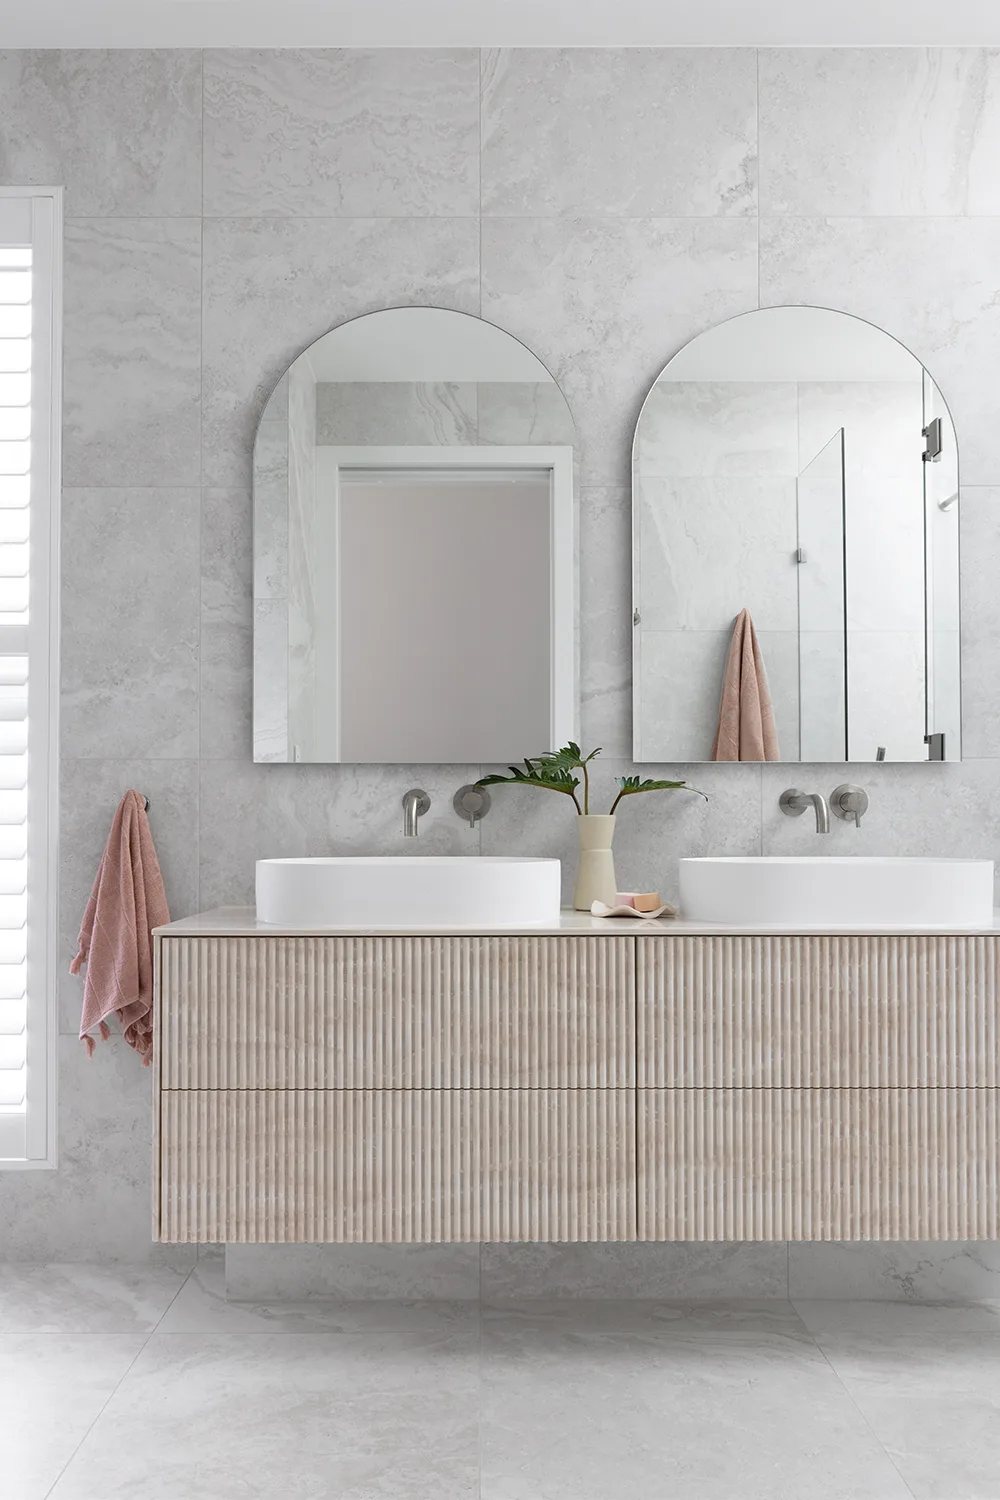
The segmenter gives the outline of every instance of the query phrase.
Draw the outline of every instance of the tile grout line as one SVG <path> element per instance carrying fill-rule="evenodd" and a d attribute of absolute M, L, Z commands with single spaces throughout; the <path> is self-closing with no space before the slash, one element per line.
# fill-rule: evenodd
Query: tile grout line
<path fill-rule="evenodd" d="M 755 119 L 756 213 L 757 275 L 757 308 L 761 307 L 761 177 L 760 120 L 760 47 L 755 49 Z"/>
<path fill-rule="evenodd" d="M 46 1491 L 43 1500 L 50 1500 L 89 1436 L 108 1408 L 110 1404 L 142 1354 L 164 1318 L 188 1282 L 193 1272 L 193 1266 L 184 1278 L 166 1307 L 146 1334 L 142 1343 L 114 1386 L 58 1473 L 52 1484 Z"/>
<path fill-rule="evenodd" d="M 808 1327 L 799 1312 L 796 1302 L 789 1298 L 792 1307 L 813 1344 L 834 1376 L 867 1429 L 871 1434 L 877 1446 L 898 1476 L 905 1492 L 912 1500 L 916 1500 L 915 1492 L 910 1487 L 891 1454 L 882 1442 L 874 1428 L 854 1397 L 850 1388 L 830 1359 L 824 1346 Z"/>

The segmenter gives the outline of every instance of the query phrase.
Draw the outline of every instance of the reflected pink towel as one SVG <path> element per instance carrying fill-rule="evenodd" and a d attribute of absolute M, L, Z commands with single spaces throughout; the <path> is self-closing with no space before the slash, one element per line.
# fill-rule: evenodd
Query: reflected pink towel
<path fill-rule="evenodd" d="M 97 1026 L 103 1039 L 111 1036 L 106 1017 L 117 1013 L 126 1042 L 141 1054 L 145 1066 L 150 1064 L 153 1045 L 153 949 L 151 929 L 170 920 L 163 882 L 143 799 L 134 789 L 127 792 L 116 811 L 79 934 L 79 950 L 69 972 L 79 974 L 82 963 L 87 963 L 80 1035 L 91 1055 L 96 1041 L 90 1034 Z"/>
<path fill-rule="evenodd" d="M 725 669 L 717 730 L 711 756 L 712 761 L 780 761 L 779 746 L 766 674 L 752 620 L 745 607 L 736 618 Z"/>

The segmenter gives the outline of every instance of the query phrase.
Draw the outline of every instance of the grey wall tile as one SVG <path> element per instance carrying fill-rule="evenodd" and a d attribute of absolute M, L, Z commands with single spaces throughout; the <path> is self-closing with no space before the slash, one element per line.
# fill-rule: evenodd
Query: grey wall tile
<path fill-rule="evenodd" d="M 323 381 L 316 385 L 317 443 L 324 445 L 411 444 L 444 445 L 475 445 L 478 439 L 478 388 L 475 383 L 358 381 L 332 383 Z"/>
<path fill-rule="evenodd" d="M 922 1302 L 997 1301 L 1000 1296 L 1000 1247 L 992 1243 L 930 1243 L 912 1242 L 871 1244 L 827 1242 L 789 1244 L 789 1295 L 794 1299 L 887 1300 L 909 1300 Z"/>
<path fill-rule="evenodd" d="M 200 393 L 201 226 L 197 219 L 88 219 L 68 222 L 65 241 L 64 406 L 63 479 L 69 485 L 171 485 L 199 483 Z"/>
<path fill-rule="evenodd" d="M 259 858 L 326 854 L 363 855 L 382 854 L 477 855 L 480 851 L 479 829 L 473 830 L 454 813 L 451 800 L 459 787 L 475 780 L 480 768 L 471 766 L 254 765 L 248 761 L 201 761 L 201 905 L 204 910 L 223 904 L 253 903 L 255 861 Z M 421 818 L 417 843 L 403 837 L 401 799 L 413 787 L 424 789 L 431 798 L 431 810 Z"/>
<path fill-rule="evenodd" d="M 762 837 L 764 854 L 853 855 L 937 856 L 996 859 L 1000 842 L 1000 761 L 984 759 L 934 765 L 906 764 L 800 765 L 793 769 L 774 764 L 763 767 L 762 796 Z M 789 818 L 777 807 L 780 794 L 792 782 L 808 791 L 818 790 L 827 796 L 839 783 L 857 783 L 867 790 L 871 802 L 860 829 L 844 820 L 832 819 L 829 835 L 817 835 L 808 818 Z"/>
<path fill-rule="evenodd" d="M 707 794 L 707 800 L 688 791 L 646 793 L 626 799 L 618 809 L 613 856 L 620 890 L 659 890 L 666 900 L 678 900 L 677 860 L 682 856 L 715 855 L 751 855 L 760 853 L 760 766 L 751 765 L 634 766 L 630 761 L 600 758 L 593 768 L 592 812 L 607 812 L 617 791 L 615 777 L 638 773 L 653 779 L 683 779 Z M 559 794 L 513 786 L 491 788 L 493 806 L 482 826 L 482 853 L 559 858 L 562 862 L 564 903 L 571 901 L 577 865 L 577 816 L 569 799 Z"/>
<path fill-rule="evenodd" d="M 1000 52 L 981 48 L 807 48 L 760 51 L 760 209 L 764 214 L 889 215 L 994 215 L 1000 212 L 1000 186 L 994 166 L 1000 142 Z"/>
<path fill-rule="evenodd" d="M 71 489 L 64 492 L 62 514 L 63 543 L 61 740 L 64 754 L 74 758 L 139 757 L 185 758 L 198 754 L 199 526 L 201 497 L 197 489 Z"/>
<path fill-rule="evenodd" d="M 200 753 L 203 758 L 239 758 L 251 754 L 252 728 L 253 621 L 252 614 L 252 531 L 250 498 L 243 489 L 207 489 L 202 493 L 200 663 Z"/>
<path fill-rule="evenodd" d="M 344 216 L 468 215 L 478 212 L 479 60 L 478 50 L 333 49 L 207 52 L 205 56 L 205 211 L 207 215 Z"/>
<path fill-rule="evenodd" d="M 631 498 L 627 488 L 584 488 L 578 499 L 579 571 L 580 701 L 580 735 L 588 750 L 599 744 L 607 756 L 630 758 L 632 748 L 631 721 L 632 637 L 631 602 Z"/>
<path fill-rule="evenodd" d="M 963 754 L 968 757 L 1000 757 L 1000 590 L 996 587 L 1000 569 L 1000 488 L 963 488 L 960 502 L 962 618 L 962 710 Z"/>
<path fill-rule="evenodd" d="M 878 324 L 909 347 L 931 372 L 955 418 L 964 483 L 991 484 L 1000 479 L 1000 426 L 995 422 L 990 374 L 1000 358 L 1000 307 L 996 295 L 996 266 L 1000 260 L 1000 218 L 801 218 L 761 220 L 760 291 L 763 305 L 806 303 L 836 308 Z"/>
<path fill-rule="evenodd" d="M 580 438 L 583 482 L 592 486 L 629 483 L 631 442 L 642 401 L 666 362 L 688 340 L 708 326 L 757 305 L 757 241 L 754 221 L 739 219 L 486 218 L 482 226 L 482 313 L 527 343 L 557 378 L 569 403 Z"/>
<path fill-rule="evenodd" d="M 567 899 L 577 864 L 573 812 L 556 796 L 497 788 L 490 818 L 474 833 L 452 813 L 451 797 L 480 767 L 256 767 L 249 762 L 249 448 L 261 406 L 292 357 L 332 325 L 380 306 L 422 302 L 482 313 L 528 343 L 560 381 L 580 430 L 581 735 L 606 749 L 597 773 L 604 798 L 616 773 L 686 775 L 712 798 L 653 794 L 623 804 L 614 845 L 620 882 L 676 892 L 676 859 L 686 854 L 752 854 L 766 852 L 818 852 L 816 835 L 776 811 L 788 773 L 777 766 L 632 766 L 630 755 L 629 449 L 640 404 L 664 364 L 689 337 L 758 303 L 757 230 L 753 215 L 753 53 L 671 50 L 501 53 L 486 58 L 482 308 L 476 152 L 478 59 L 473 52 L 210 54 L 203 364 L 201 359 L 200 58 L 185 53 L 0 53 L 0 178 L 67 183 L 66 395 L 65 682 L 60 967 L 67 963 L 115 801 L 130 784 L 146 792 L 173 913 L 251 897 L 257 856 L 308 852 L 545 854 L 562 858 Z M 996 52 L 764 53 L 761 59 L 765 220 L 760 261 L 762 301 L 837 305 L 886 327 L 926 361 L 955 410 L 966 484 L 1000 485 L 1000 445 L 990 392 L 1000 337 L 996 293 L 1000 224 L 1000 198 L 996 174 Z M 117 1041 L 89 1060 L 70 1035 L 63 1040 L 61 1170 L 6 1177 L 0 1202 L 0 1255 L 139 1259 L 173 1253 L 149 1241 L 149 1076 Z M 967 750 L 983 758 L 959 766 L 803 767 L 795 779 L 827 791 L 850 774 L 869 787 L 873 805 L 860 833 L 838 823 L 823 848 L 835 852 L 995 854 L 1000 839 L 994 651 L 992 492 L 981 488 L 964 498 Z M 482 1252 L 501 1296 L 653 1286 L 678 1296 L 779 1294 L 783 1246 L 509 1247 Z M 993 1272 L 979 1249 L 919 1246 L 919 1270 L 891 1252 L 889 1273 L 840 1281 L 845 1290 L 900 1284 L 981 1296 Z M 375 1295 L 400 1269 L 376 1250 L 343 1265 L 338 1295 Z M 184 524 L 169 524 L 147 496 L 95 495 L 93 487 L 181 486 Z M 415 849 L 401 840 L 401 794 L 416 783 L 434 798 Z M 796 1246 L 803 1288 L 812 1251 L 878 1259 L 884 1247 Z M 81 982 L 62 976 L 61 1025 L 76 1031 Z M 198 484 L 206 484 L 200 559 L 195 507 Z M 476 1246 L 461 1249 L 464 1272 L 479 1261 Z"/>
<path fill-rule="evenodd" d="M 154 1245 L 151 1239 L 151 1074 L 135 1051 L 117 1037 L 98 1044 L 92 1058 L 74 1036 L 60 1036 L 58 1046 L 59 1072 L 59 1170 L 5 1174 L 0 1202 L 0 1258 L 15 1261 L 137 1261 L 163 1259 L 175 1264 L 195 1258 L 193 1251 Z"/>
<path fill-rule="evenodd" d="M 468 1244 L 406 1245 L 229 1245 L 226 1250 L 226 1295 L 236 1301 L 330 1298 L 341 1301 L 374 1300 L 466 1301 L 478 1299 L 480 1278 L 480 1246 Z"/>
<path fill-rule="evenodd" d="M 754 213 L 756 180 L 756 65 L 752 49 L 660 49 L 516 48 L 484 53 L 483 102 L 483 212 L 489 215 L 615 214 L 641 217 Z"/>
<path fill-rule="evenodd" d="M 77 1036 L 83 996 L 83 976 L 69 975 L 70 960 L 76 952 L 78 932 L 118 802 L 127 790 L 134 789 L 149 798 L 149 818 L 171 916 L 175 919 L 198 910 L 198 768 L 196 760 L 63 760 L 61 769 L 60 804 L 59 936 L 56 962 L 60 994 L 60 1030 Z"/>
<path fill-rule="evenodd" d="M 201 55 L 195 51 L 149 50 L 51 50 L 0 52 L 0 180 L 9 184 L 37 186 L 65 185 L 65 211 L 68 216 L 183 216 L 201 213 Z"/>
<path fill-rule="evenodd" d="M 302 349 L 337 324 L 378 308 L 408 304 L 438 305 L 466 312 L 479 312 L 477 220 L 413 219 L 257 219 L 205 221 L 205 241 L 203 442 L 205 483 L 215 486 L 248 485 L 252 439 L 261 410 L 276 381 Z"/>
<path fill-rule="evenodd" d="M 675 1243 L 665 1244 L 491 1244 L 482 1246 L 482 1297 L 484 1302 L 541 1298 L 643 1299 L 693 1301 L 705 1298 L 783 1298 L 788 1295 L 787 1252 L 783 1243 Z"/>

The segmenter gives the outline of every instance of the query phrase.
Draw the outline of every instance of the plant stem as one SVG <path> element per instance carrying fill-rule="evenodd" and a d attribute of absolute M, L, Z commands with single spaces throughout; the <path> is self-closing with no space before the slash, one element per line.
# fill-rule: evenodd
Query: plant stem
<path fill-rule="evenodd" d="M 620 790 L 613 802 L 610 809 L 610 815 L 614 815 L 617 807 L 624 796 L 626 795 L 624 790 Z"/>
<path fill-rule="evenodd" d="M 589 777 L 587 763 L 584 759 L 582 766 L 584 781 L 584 814 L 589 816 Z"/>

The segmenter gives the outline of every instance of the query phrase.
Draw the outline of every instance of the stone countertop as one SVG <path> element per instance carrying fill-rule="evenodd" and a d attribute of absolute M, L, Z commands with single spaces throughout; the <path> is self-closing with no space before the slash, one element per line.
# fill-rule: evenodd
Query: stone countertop
<path fill-rule="evenodd" d="M 254 906 L 240 907 L 222 907 L 178 920 L 155 929 L 155 934 L 172 937 L 209 936 L 299 936 L 307 935 L 396 936 L 442 935 L 527 936 L 565 935 L 604 936 L 652 936 L 817 934 L 822 935 L 913 935 L 921 933 L 1000 934 L 1000 910 L 994 911 L 992 923 L 964 928 L 891 925 L 878 927 L 809 926 L 771 925 L 740 926 L 686 921 L 680 918 L 601 918 L 563 908 L 557 923 L 493 927 L 487 924 L 423 926 L 403 923 L 356 926 L 297 927 L 258 922 Z"/>

